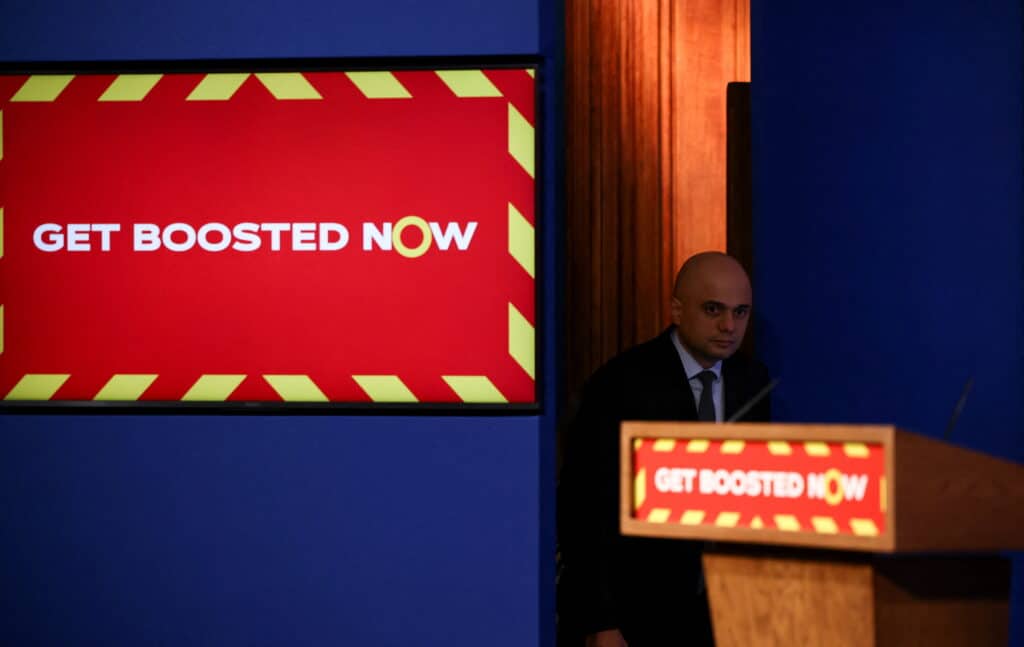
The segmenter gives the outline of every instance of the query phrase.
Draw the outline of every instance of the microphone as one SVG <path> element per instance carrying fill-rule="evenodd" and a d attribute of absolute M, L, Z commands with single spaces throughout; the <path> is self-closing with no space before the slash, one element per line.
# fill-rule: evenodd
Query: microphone
<path fill-rule="evenodd" d="M 775 378 L 768 384 L 764 387 L 730 417 L 724 423 L 731 423 L 736 421 L 744 416 L 776 387 L 779 382 L 779 378 Z"/>
<path fill-rule="evenodd" d="M 944 434 L 943 439 L 948 440 L 965 406 L 966 401 L 974 383 L 974 375 L 968 377 L 965 383 L 960 396 L 954 407 L 952 414 L 947 424 Z"/>

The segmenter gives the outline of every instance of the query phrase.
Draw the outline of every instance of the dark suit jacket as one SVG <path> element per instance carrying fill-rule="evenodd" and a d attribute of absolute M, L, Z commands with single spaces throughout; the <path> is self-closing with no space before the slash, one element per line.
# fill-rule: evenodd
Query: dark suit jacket
<path fill-rule="evenodd" d="M 618 530 L 619 425 L 623 420 L 697 420 L 697 410 L 685 372 L 671 338 L 674 326 L 652 340 L 624 352 L 599 369 L 586 384 L 578 411 L 569 429 L 564 466 L 559 486 L 559 537 L 562 569 L 559 584 L 559 622 L 563 645 L 573 644 L 564 637 L 579 636 L 610 628 L 620 628 L 631 647 L 654 645 L 713 645 L 701 574 L 699 542 L 625 537 Z M 723 362 L 724 416 L 728 418 L 770 382 L 767 370 L 759 363 L 735 355 Z M 770 413 L 767 397 L 742 419 L 746 421 L 767 421 Z"/>

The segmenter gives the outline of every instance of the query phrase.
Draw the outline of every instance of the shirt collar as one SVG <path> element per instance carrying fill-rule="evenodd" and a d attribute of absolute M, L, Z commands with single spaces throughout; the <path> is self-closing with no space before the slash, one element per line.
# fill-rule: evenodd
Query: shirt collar
<path fill-rule="evenodd" d="M 720 360 L 710 367 L 706 369 L 699 364 L 682 344 L 677 333 L 677 328 L 673 327 L 670 332 L 671 339 L 683 365 L 688 380 L 693 379 L 700 373 L 705 370 L 711 370 L 715 375 L 717 380 L 721 380 L 722 361 Z"/>

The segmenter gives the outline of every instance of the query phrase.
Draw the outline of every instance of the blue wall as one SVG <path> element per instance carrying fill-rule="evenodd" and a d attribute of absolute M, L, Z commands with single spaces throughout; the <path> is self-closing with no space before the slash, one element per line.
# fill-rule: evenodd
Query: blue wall
<path fill-rule="evenodd" d="M 1016 460 L 1024 459 L 1024 215 L 1022 20 L 1020 0 L 825 3 L 808 0 L 754 0 L 752 8 L 755 258 L 759 350 L 782 380 L 773 403 L 779 419 L 794 421 L 889 422 L 932 436 L 941 436 L 966 379 L 977 379 L 952 441 Z M 1017 644 L 1024 644 L 1024 594 L 1019 563 L 1013 632 Z"/>
<path fill-rule="evenodd" d="M 326 645 L 530 645 L 538 642 L 539 483 L 537 419 L 526 418 L 240 417 L 86 417 L 8 416 L 3 419 L 0 504 L 3 525 L 0 576 L 0 642 L 7 644 Z"/>
<path fill-rule="evenodd" d="M 782 379 L 777 399 L 779 414 L 786 418 L 892 422 L 926 434 L 941 433 L 967 377 L 978 380 L 954 437 L 965 443 L 1003 456 L 1024 457 L 1024 228 L 1022 224 L 1022 129 L 1021 12 L 1018 0 L 976 3 L 922 0 L 897 4 L 875 2 L 841 5 L 800 2 L 756 3 L 754 7 L 753 93 L 758 300 L 765 354 Z"/>
<path fill-rule="evenodd" d="M 0 32 L 0 60 L 9 61 L 319 57 L 421 56 L 539 54 L 542 33 L 539 3 L 510 0 L 383 0 L 372 2 L 301 0 L 286 3 L 269 0 L 186 0 L 170 3 L 142 2 L 135 0 L 99 0 L 92 2 L 51 0 L 6 2 Z"/>
<path fill-rule="evenodd" d="M 492 645 L 550 644 L 553 634 L 553 509 L 554 416 L 549 406 L 541 416 L 484 417 L 194 416 L 0 416 L 0 641 L 5 644 Z M 541 380 L 546 404 L 556 402 L 557 208 L 561 190 L 554 180 L 560 171 L 562 3 L 453 0 L 392 0 L 364 3 L 311 0 L 287 3 L 253 1 L 149 3 L 132 0 L 80 3 L 47 1 L 6 4 L 0 24 L 0 62 L 97 60 L 490 55 L 542 55 L 541 226 Z"/>

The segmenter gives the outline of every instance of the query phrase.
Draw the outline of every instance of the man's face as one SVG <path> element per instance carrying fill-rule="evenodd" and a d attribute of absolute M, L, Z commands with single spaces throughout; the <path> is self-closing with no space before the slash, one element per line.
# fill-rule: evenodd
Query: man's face
<path fill-rule="evenodd" d="M 677 332 L 682 343 L 696 360 L 706 368 L 723 359 L 730 357 L 739 347 L 746 331 L 751 305 L 751 291 L 748 279 L 740 267 L 729 263 L 711 263 L 696 269 L 687 279 L 672 300 L 671 308 L 673 321 L 678 327 Z"/>

